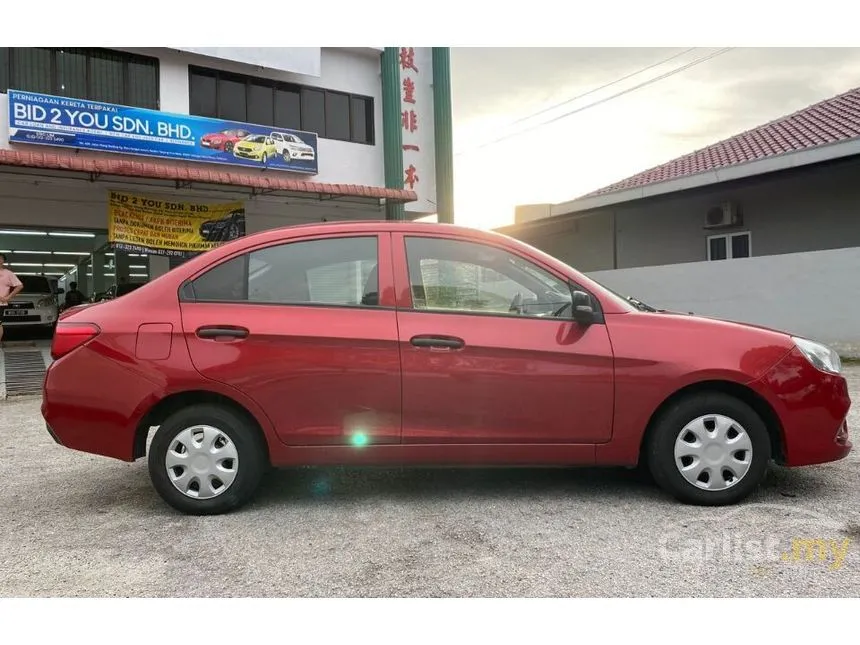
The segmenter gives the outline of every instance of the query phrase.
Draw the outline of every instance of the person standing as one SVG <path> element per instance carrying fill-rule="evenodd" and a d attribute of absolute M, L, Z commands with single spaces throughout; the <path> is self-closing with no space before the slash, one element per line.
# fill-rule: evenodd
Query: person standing
<path fill-rule="evenodd" d="M 0 343 L 2 343 L 3 333 L 3 319 L 6 305 L 23 289 L 23 285 L 19 278 L 9 269 L 6 266 L 7 258 L 4 253 L 0 253 Z"/>
<path fill-rule="evenodd" d="M 74 282 L 70 282 L 70 290 L 65 293 L 64 304 L 63 309 L 66 309 L 86 303 L 86 298 L 82 292 L 78 290 L 78 283 L 73 281 Z"/>

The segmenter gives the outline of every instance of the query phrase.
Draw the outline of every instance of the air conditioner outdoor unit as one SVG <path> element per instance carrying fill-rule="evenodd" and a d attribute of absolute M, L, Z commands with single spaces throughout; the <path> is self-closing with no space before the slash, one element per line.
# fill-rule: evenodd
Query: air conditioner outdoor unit
<path fill-rule="evenodd" d="M 705 228 L 712 229 L 729 227 L 742 225 L 743 221 L 742 214 L 739 205 L 734 202 L 726 202 L 712 207 L 707 211 L 705 221 Z"/>

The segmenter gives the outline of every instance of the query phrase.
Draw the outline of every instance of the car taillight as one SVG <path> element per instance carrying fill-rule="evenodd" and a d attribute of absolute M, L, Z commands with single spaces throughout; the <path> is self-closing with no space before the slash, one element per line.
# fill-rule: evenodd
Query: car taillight
<path fill-rule="evenodd" d="M 54 335 L 51 350 L 51 355 L 54 361 L 69 353 L 97 336 L 101 330 L 97 325 L 90 323 L 86 323 L 58 322 Z"/>

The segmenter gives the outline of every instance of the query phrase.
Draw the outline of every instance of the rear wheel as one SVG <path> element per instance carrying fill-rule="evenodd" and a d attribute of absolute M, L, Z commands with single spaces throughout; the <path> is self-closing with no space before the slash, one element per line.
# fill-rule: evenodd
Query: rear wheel
<path fill-rule="evenodd" d="M 247 419 L 227 407 L 210 404 L 197 404 L 173 413 L 158 429 L 149 448 L 148 465 L 151 480 L 157 492 L 172 507 L 184 513 L 199 515 L 221 514 L 238 508 L 250 501 L 259 486 L 263 474 L 267 468 L 264 446 L 258 432 Z"/>
<path fill-rule="evenodd" d="M 764 477 L 771 454 L 770 440 L 765 424 L 752 408 L 739 399 L 720 393 L 696 393 L 680 400 L 663 412 L 657 420 L 646 450 L 647 463 L 656 483 L 677 499 L 688 504 L 711 506 L 734 504 L 745 498 L 756 489 Z"/>

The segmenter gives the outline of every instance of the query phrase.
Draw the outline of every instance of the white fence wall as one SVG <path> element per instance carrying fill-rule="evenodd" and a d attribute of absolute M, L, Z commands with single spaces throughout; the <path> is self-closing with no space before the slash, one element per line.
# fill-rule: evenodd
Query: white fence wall
<path fill-rule="evenodd" d="M 589 276 L 617 292 L 635 297 L 655 307 L 683 311 L 771 327 L 828 343 L 845 357 L 860 358 L 860 247 L 835 250 L 798 253 L 713 262 L 703 262 L 592 272 Z"/>

